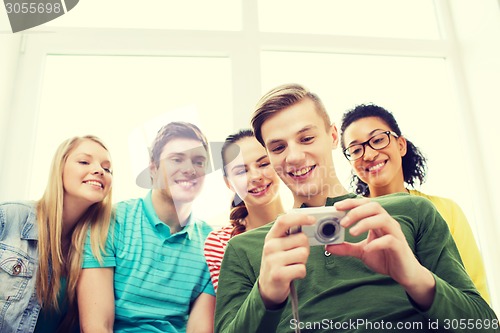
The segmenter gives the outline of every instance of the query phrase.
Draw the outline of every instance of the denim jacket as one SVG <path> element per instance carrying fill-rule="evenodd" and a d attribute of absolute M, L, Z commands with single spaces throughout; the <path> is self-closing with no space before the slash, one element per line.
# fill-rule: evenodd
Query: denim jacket
<path fill-rule="evenodd" d="M 37 250 L 38 234 L 36 219 L 36 204 L 32 202 L 8 202 L 0 204 L 0 332 L 5 333 L 17 332 L 30 333 L 34 331 L 41 307 L 37 299 L 35 288 L 38 263 L 38 254 Z"/>

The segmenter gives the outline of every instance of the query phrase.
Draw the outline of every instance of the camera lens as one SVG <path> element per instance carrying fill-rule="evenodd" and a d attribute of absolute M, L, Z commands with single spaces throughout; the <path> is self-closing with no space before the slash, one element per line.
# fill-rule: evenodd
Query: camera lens
<path fill-rule="evenodd" d="M 336 240 L 339 236 L 340 227 L 339 220 L 336 218 L 331 216 L 321 219 L 317 223 L 317 227 L 315 236 L 318 241 L 324 244 L 330 243 Z"/>
<path fill-rule="evenodd" d="M 321 231 L 323 236 L 327 238 L 330 238 L 335 235 L 336 230 L 336 226 L 332 223 L 326 223 L 322 225 Z"/>

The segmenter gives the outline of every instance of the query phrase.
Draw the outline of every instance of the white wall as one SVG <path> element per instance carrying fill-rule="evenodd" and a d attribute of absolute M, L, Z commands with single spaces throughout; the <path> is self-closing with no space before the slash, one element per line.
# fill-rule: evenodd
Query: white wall
<path fill-rule="evenodd" d="M 21 39 L 19 35 L 15 35 L 6 33 L 0 35 L 0 88 L 0 161 L 4 161 L 4 153 L 7 142 L 7 135 L 9 119 L 11 113 L 10 108 L 12 100 L 12 95 L 14 90 L 18 58 L 18 53 Z M 5 163 L 0 163 L 0 174 L 2 174 L 2 168 Z"/>
<path fill-rule="evenodd" d="M 500 178 L 498 174 L 500 162 L 500 157 L 498 153 L 500 141 L 498 125 L 493 119 L 497 119 L 500 108 L 498 99 L 500 91 L 500 2 L 496 0 L 471 1 L 467 0 L 454 0 L 449 2 L 453 20 L 460 59 L 462 64 L 462 73 L 465 78 L 465 88 L 468 93 L 460 97 L 462 102 L 468 105 L 472 112 L 465 116 L 464 136 L 470 137 L 473 147 L 475 140 L 480 148 L 477 152 L 464 150 L 468 153 L 457 157 L 457 165 L 464 162 L 468 163 L 479 176 L 479 180 L 475 187 L 475 191 L 484 195 L 489 198 L 489 203 L 485 202 L 480 206 L 475 208 L 478 224 L 479 238 L 488 276 L 489 286 L 494 308 L 498 312 L 500 308 L 500 288 L 498 276 L 500 276 L 500 252 L 498 248 L 498 239 L 500 239 L 500 195 Z"/>

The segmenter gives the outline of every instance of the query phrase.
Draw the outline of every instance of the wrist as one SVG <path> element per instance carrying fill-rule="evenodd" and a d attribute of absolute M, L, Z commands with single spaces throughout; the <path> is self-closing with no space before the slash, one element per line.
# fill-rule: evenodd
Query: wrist
<path fill-rule="evenodd" d="M 415 275 L 413 279 L 407 284 L 403 286 L 405 290 L 409 296 L 420 309 L 420 310 L 424 311 L 428 310 L 431 306 L 434 300 L 436 286 L 436 282 L 433 275 L 426 267 L 420 266 L 421 268 L 419 273 Z"/>
<path fill-rule="evenodd" d="M 277 301 L 272 298 L 267 296 L 264 290 L 261 285 L 260 281 L 259 279 L 258 285 L 259 293 L 264 305 L 267 311 L 268 310 L 278 310 L 282 308 L 286 305 L 287 299 L 286 295 L 284 299 L 285 300 Z"/>

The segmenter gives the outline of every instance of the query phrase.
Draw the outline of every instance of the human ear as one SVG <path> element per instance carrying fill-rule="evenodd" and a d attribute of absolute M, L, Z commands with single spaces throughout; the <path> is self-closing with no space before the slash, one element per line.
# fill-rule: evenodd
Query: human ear
<path fill-rule="evenodd" d="M 398 147 L 401 157 L 405 156 L 407 152 L 407 142 L 404 136 L 401 136 L 397 138 Z"/>
<path fill-rule="evenodd" d="M 332 149 L 336 149 L 338 147 L 339 141 L 339 135 L 336 127 L 335 124 L 331 124 L 328 131 L 329 134 L 332 138 Z"/>
<path fill-rule="evenodd" d="M 224 181 L 226 185 L 228 188 L 229 189 L 234 192 L 236 192 L 226 176 L 223 176 Z"/>
<path fill-rule="evenodd" d="M 154 188 L 158 179 L 157 180 L 158 170 L 154 162 L 152 160 L 149 165 L 149 169 L 151 181 L 152 187 Z"/>

